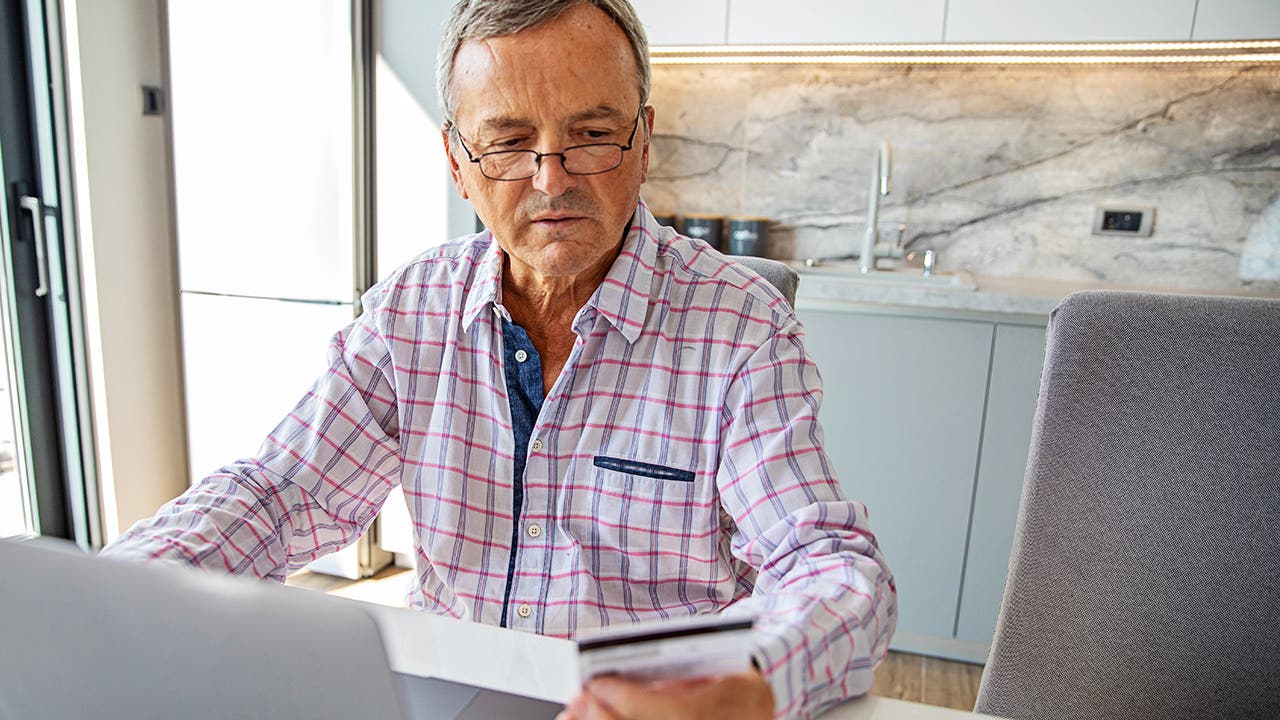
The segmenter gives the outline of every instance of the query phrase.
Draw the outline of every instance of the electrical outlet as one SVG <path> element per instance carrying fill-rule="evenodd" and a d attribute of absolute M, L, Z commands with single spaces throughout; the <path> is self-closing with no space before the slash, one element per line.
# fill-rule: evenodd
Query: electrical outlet
<path fill-rule="evenodd" d="M 1155 207 L 1112 204 L 1095 206 L 1092 233 L 1096 235 L 1114 235 L 1136 237 L 1147 237 L 1152 234 L 1155 211 Z"/>

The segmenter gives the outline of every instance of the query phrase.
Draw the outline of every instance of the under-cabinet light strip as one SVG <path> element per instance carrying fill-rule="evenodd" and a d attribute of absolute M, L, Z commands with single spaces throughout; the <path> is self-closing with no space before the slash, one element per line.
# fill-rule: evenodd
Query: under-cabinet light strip
<path fill-rule="evenodd" d="M 785 54 L 799 53 L 816 54 L 921 52 L 926 53 L 956 53 L 999 52 L 1008 53 L 1041 52 L 1064 53 L 1195 51 L 1280 49 L 1280 40 L 1250 40 L 1244 41 L 1147 42 L 1053 43 L 972 43 L 920 44 L 902 43 L 892 44 L 748 45 L 743 44 L 671 46 L 654 45 L 650 49 L 652 54 Z"/>
<path fill-rule="evenodd" d="M 1168 64 L 1191 63 L 1265 63 L 1280 62 L 1280 53 L 1249 53 L 1229 55 L 1160 55 L 1148 56 L 1126 55 L 1075 55 L 1053 56 L 1007 55 L 812 55 L 801 56 L 785 55 L 663 56 L 650 58 L 654 65 L 789 64 L 1055 64 Z"/>
<path fill-rule="evenodd" d="M 1123 43 L 931 44 L 791 45 L 656 46 L 651 48 L 651 59 L 654 64 L 952 64 L 970 63 L 993 64 L 1046 64 L 1051 63 L 1086 64 L 1267 63 L 1280 61 L 1280 40 L 1250 41 L 1151 42 Z"/>

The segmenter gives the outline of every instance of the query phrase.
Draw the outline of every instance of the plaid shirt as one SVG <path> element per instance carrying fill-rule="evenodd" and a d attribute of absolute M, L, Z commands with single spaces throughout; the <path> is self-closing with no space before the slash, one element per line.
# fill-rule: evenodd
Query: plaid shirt
<path fill-rule="evenodd" d="M 642 203 L 618 257 L 602 284 L 573 320 L 577 340 L 561 374 L 535 413 L 527 442 L 517 448 L 506 365 L 520 353 L 505 353 L 501 288 L 503 254 L 487 231 L 425 252 L 366 293 L 362 317 L 333 337 L 327 372 L 266 440 L 258 457 L 223 467 L 135 526 L 105 552 L 121 556 L 161 558 L 278 580 L 320 556 L 351 543 L 370 525 L 391 488 L 401 484 L 415 530 L 417 577 L 408 604 L 430 612 L 562 637 L 605 625 L 726 611 L 758 613 L 757 663 L 775 690 L 779 717 L 803 717 L 870 688 L 874 664 L 884 655 L 896 621 L 893 581 L 868 525 L 865 506 L 846 500 L 822 447 L 820 378 L 803 347 L 803 329 L 785 299 L 763 279 L 697 242 L 658 225 Z"/>

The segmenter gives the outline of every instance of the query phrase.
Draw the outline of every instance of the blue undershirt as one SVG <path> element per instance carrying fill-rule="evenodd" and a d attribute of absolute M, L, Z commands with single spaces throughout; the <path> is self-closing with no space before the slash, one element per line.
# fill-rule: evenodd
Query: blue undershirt
<path fill-rule="evenodd" d="M 503 319 L 502 326 L 505 383 L 508 392 L 514 439 L 513 516 L 510 556 L 500 626 L 507 627 L 508 609 L 516 566 L 516 555 L 520 534 L 520 517 L 523 501 L 523 484 L 528 448 L 534 426 L 544 400 L 542 370 L 539 356 L 525 330 L 513 322 Z"/>

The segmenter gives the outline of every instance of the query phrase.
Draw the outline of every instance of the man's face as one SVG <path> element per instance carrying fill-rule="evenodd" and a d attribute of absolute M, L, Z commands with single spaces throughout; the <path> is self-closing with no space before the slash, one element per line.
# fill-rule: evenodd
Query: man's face
<path fill-rule="evenodd" d="M 594 143 L 627 144 L 640 109 L 635 63 L 624 33 L 608 16 L 594 6 L 582 4 L 549 22 L 514 35 L 464 42 L 455 58 L 453 80 L 456 127 L 473 156 L 500 150 L 523 149 L 556 153 L 572 146 Z M 647 172 L 651 109 L 643 112 L 632 149 L 624 153 L 620 167 L 596 176 L 567 174 L 558 156 L 544 158 L 534 178 L 515 181 L 496 181 L 485 177 L 462 149 L 445 140 L 455 184 L 510 258 L 545 277 L 570 277 L 589 270 L 612 258 L 633 213 Z"/>

